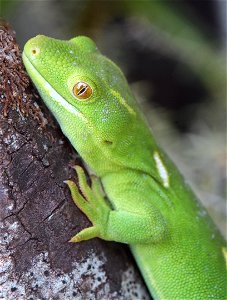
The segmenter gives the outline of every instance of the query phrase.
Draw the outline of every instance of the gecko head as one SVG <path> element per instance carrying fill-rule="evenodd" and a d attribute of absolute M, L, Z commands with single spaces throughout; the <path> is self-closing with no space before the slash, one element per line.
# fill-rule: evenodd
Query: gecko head
<path fill-rule="evenodd" d="M 100 155 L 114 151 L 117 157 L 117 151 L 124 152 L 133 139 L 137 117 L 136 106 L 126 80 L 120 69 L 115 64 L 100 53 L 95 44 L 89 37 L 79 36 L 67 41 L 58 40 L 41 35 L 38 35 L 27 42 L 24 48 L 23 55 L 23 60 L 26 68 L 33 82 L 36 86 L 45 103 L 58 121 L 64 133 L 76 149 L 80 152 L 83 158 L 88 148 L 100 153 Z M 118 154 L 122 156 L 123 152 Z"/>

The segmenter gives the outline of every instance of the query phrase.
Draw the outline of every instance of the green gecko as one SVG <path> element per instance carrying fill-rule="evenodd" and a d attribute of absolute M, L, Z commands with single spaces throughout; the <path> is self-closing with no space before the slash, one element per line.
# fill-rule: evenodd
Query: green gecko
<path fill-rule="evenodd" d="M 87 37 L 80 36 L 67 41 L 59 40 L 40 35 L 26 42 L 23 54 L 23 60 L 30 77 L 37 88 L 43 100 L 58 122 L 63 132 L 94 174 L 91 178 L 91 187 L 87 184 L 85 174 L 80 166 L 75 167 L 78 177 L 79 189 L 72 180 L 66 181 L 71 191 L 73 201 L 90 220 L 93 226 L 84 229 L 71 238 L 72 243 L 97 237 L 104 239 L 128 244 L 140 269 L 149 290 L 154 299 L 226 299 L 226 254 L 225 241 L 172 162 L 155 141 L 147 124 L 139 110 L 133 95 L 121 70 L 111 61 L 100 53 L 93 41 Z"/>

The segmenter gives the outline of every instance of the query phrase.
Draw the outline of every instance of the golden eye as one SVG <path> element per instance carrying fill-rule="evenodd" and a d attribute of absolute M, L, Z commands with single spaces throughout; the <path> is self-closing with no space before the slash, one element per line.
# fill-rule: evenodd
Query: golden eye
<path fill-rule="evenodd" d="M 90 85 L 87 83 L 83 81 L 79 81 L 74 85 L 73 89 L 73 93 L 75 96 L 77 98 L 81 100 L 86 100 L 92 95 L 93 91 Z"/>

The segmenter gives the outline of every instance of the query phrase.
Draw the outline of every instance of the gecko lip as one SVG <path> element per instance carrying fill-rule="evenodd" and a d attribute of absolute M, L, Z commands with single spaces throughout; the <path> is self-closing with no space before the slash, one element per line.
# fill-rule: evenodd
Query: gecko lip
<path fill-rule="evenodd" d="M 36 79 L 33 78 L 34 83 L 36 86 L 36 82 L 40 82 L 43 89 L 45 93 L 49 95 L 54 101 L 54 102 L 58 104 L 69 112 L 80 118 L 84 119 L 82 120 L 88 123 L 88 121 L 80 111 L 67 101 L 54 89 L 52 85 L 48 83 L 42 75 L 36 68 L 24 51 L 22 55 L 23 61 L 29 75 L 33 74 Z M 44 102 L 48 105 L 49 104 L 45 101 L 45 97 L 43 97 Z"/>

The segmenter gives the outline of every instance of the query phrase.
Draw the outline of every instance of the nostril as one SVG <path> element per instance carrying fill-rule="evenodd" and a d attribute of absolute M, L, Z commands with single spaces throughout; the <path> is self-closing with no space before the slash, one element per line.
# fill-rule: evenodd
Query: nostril
<path fill-rule="evenodd" d="M 36 55 L 40 53 L 38 52 L 40 52 L 38 48 L 32 48 L 31 51 L 32 55 Z"/>

